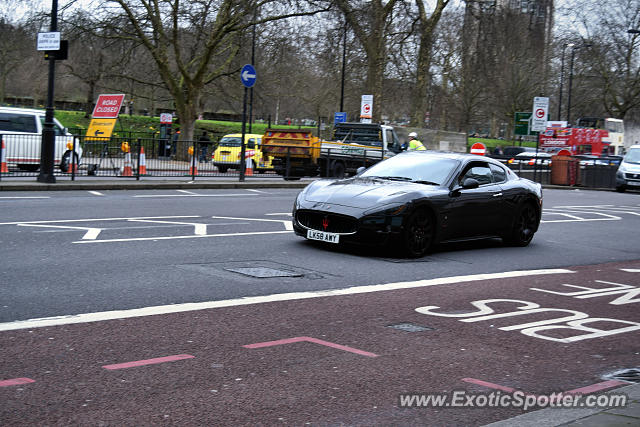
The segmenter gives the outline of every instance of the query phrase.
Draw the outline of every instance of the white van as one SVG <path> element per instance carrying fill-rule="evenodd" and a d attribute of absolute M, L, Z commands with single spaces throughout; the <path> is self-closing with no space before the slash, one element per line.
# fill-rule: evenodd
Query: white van
<path fill-rule="evenodd" d="M 45 116 L 44 110 L 5 107 L 0 107 L 0 135 L 4 141 L 5 149 L 3 159 L 9 167 L 17 167 L 22 170 L 31 171 L 37 171 L 40 165 L 42 133 Z M 63 172 L 67 171 L 73 145 L 73 136 L 54 118 L 55 143 L 54 164 L 59 166 Z M 82 149 L 78 143 L 75 149 L 77 165 L 82 157 Z"/>
<path fill-rule="evenodd" d="M 623 193 L 627 188 L 632 189 L 640 190 L 640 145 L 632 145 L 628 150 L 621 162 L 617 171 L 616 178 L 616 190 Z"/>

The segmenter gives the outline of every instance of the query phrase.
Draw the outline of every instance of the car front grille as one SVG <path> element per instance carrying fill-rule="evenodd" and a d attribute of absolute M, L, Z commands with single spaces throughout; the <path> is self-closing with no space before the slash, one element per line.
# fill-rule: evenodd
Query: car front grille
<path fill-rule="evenodd" d="M 305 227 L 316 230 L 334 233 L 356 233 L 358 221 L 352 217 L 337 214 L 322 212 L 303 210 L 299 210 L 296 214 L 296 219 L 298 223 Z"/>
<path fill-rule="evenodd" d="M 640 180 L 640 173 L 625 173 L 625 178 L 628 179 Z"/>

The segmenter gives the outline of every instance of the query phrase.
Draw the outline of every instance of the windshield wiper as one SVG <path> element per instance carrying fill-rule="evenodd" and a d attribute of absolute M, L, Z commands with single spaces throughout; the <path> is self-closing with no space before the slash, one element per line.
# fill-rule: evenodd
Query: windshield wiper
<path fill-rule="evenodd" d="M 397 176 L 379 176 L 377 178 L 395 181 L 412 181 L 412 179 L 407 177 Z"/>
<path fill-rule="evenodd" d="M 433 181 L 421 180 L 413 180 L 412 182 L 421 184 L 430 185 L 440 185 L 440 183 L 432 182 Z"/>

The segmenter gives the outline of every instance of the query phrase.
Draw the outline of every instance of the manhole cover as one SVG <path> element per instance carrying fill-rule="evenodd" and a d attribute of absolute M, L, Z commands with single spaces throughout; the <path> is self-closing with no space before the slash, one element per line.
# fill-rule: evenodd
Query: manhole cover
<path fill-rule="evenodd" d="M 240 267 L 236 268 L 225 268 L 225 270 L 257 278 L 289 277 L 301 277 L 305 274 L 286 270 L 282 270 L 265 267 Z"/>
<path fill-rule="evenodd" d="M 613 372 L 614 373 L 607 374 L 602 377 L 605 379 L 612 380 L 616 380 L 636 383 L 640 383 L 640 368 L 628 368 L 630 369 L 625 369 Z"/>
<path fill-rule="evenodd" d="M 388 327 L 408 332 L 421 332 L 430 330 L 434 330 L 434 328 L 431 328 L 418 325 L 410 323 L 400 323 L 398 324 L 388 325 Z"/>

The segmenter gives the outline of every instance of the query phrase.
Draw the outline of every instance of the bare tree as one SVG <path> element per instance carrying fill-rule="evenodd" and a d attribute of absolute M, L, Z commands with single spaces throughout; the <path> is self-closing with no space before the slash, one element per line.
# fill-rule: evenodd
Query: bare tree
<path fill-rule="evenodd" d="M 207 0 L 187 2 L 176 0 L 104 0 L 101 4 L 103 29 L 108 29 L 120 38 L 138 43 L 148 51 L 165 86 L 173 99 L 175 109 L 182 127 L 181 139 L 193 140 L 195 123 L 202 105 L 201 98 L 204 87 L 213 81 L 234 71 L 230 66 L 239 50 L 238 36 L 254 24 L 295 16 L 317 13 L 320 9 L 306 9 L 295 1 L 259 0 L 248 1 L 228 0 Z M 264 15 L 253 23 L 251 17 L 257 8 Z"/>
<path fill-rule="evenodd" d="M 367 58 L 367 76 L 366 87 L 379 107 L 373 108 L 373 121 L 380 122 L 382 109 L 381 102 L 383 98 L 383 80 L 385 68 L 387 64 L 387 48 L 390 20 L 397 0 L 389 0 L 385 3 L 381 0 L 375 0 L 364 2 L 353 0 L 336 0 L 336 4 L 345 16 L 348 23 L 365 50 Z"/>

